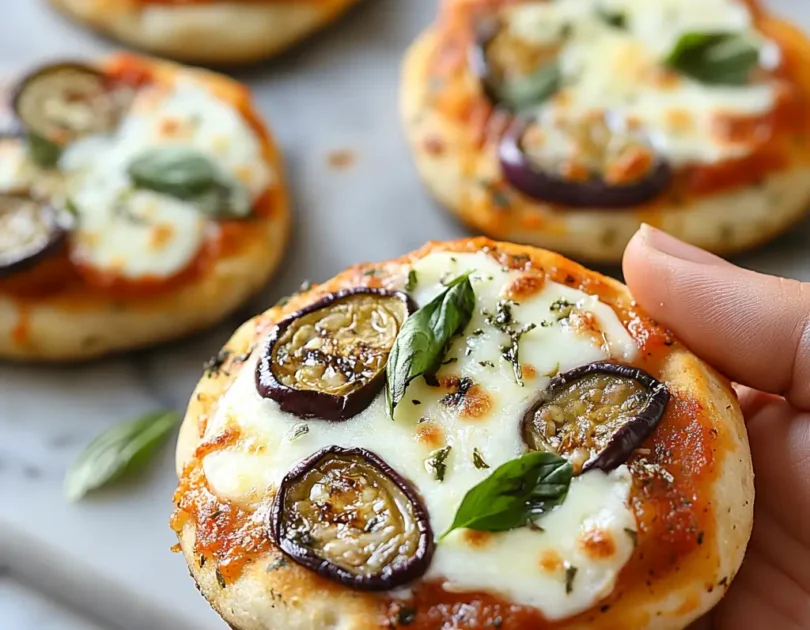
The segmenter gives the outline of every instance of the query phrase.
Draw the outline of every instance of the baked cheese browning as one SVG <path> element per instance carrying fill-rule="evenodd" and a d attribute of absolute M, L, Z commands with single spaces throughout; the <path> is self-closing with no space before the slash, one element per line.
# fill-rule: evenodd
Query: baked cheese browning
<path fill-rule="evenodd" d="M 206 407 L 206 440 L 234 426 L 261 446 L 244 459 L 229 441 L 194 460 L 209 491 L 223 504 L 238 505 L 248 513 L 265 509 L 281 476 L 319 449 L 337 444 L 347 448 L 370 446 L 421 492 L 435 531 L 444 531 L 452 511 L 464 492 L 522 450 L 518 428 L 521 415 L 555 374 L 568 369 L 549 344 L 557 334 L 574 334 L 563 322 L 579 311 L 596 313 L 596 328 L 607 334 L 607 341 L 585 334 L 582 345 L 618 358 L 670 384 L 672 356 L 682 351 L 669 334 L 638 312 L 627 294 L 617 293 L 612 282 L 548 254 L 542 266 L 531 250 L 510 246 L 506 254 L 490 241 L 481 239 L 428 247 L 407 258 L 379 265 L 354 268 L 325 285 L 298 295 L 244 327 L 235 354 L 256 343 L 274 323 L 336 290 L 367 286 L 397 289 L 407 284 L 420 305 L 442 290 L 440 279 L 452 279 L 469 266 L 477 298 L 492 316 L 508 288 L 526 285 L 542 288 L 512 310 L 515 323 L 551 321 L 537 330 L 551 333 L 542 343 L 549 365 L 534 350 L 533 332 L 525 334 L 520 344 L 520 361 L 537 367 L 533 382 L 518 385 L 509 360 L 496 356 L 509 337 L 477 312 L 462 335 L 450 345 L 435 388 L 415 380 L 391 422 L 380 399 L 346 423 L 301 422 L 272 412 L 273 404 L 250 395 L 255 357 L 206 392 L 221 391 L 217 405 Z M 655 431 L 614 474 L 593 470 L 574 478 L 564 505 L 537 521 L 543 532 L 526 527 L 501 534 L 460 530 L 439 543 L 426 576 L 383 601 L 356 593 L 372 610 L 377 606 L 393 628 L 404 624 L 422 630 L 440 627 L 510 629 L 572 627 L 578 623 L 596 623 L 596 627 L 645 627 L 650 621 L 649 597 L 663 603 L 673 589 L 684 588 L 696 575 L 710 576 L 705 592 L 722 591 L 732 576 L 718 574 L 722 561 L 718 557 L 712 487 L 731 447 L 731 429 L 717 423 L 713 412 L 680 385 L 671 389 L 672 399 Z M 492 436 L 486 420 L 471 425 L 457 420 L 458 406 L 475 385 L 494 401 L 490 414 L 501 428 Z M 504 422 L 515 422 L 518 445 L 507 455 L 499 444 Z M 559 292 L 561 287 L 586 294 L 595 302 L 569 299 L 571 308 L 558 296 L 552 301 L 546 291 Z M 324 582 L 302 574 L 300 568 L 283 570 L 305 589 Z M 257 560 L 269 556 L 245 551 L 234 538 L 227 539 L 232 553 Z M 193 500 L 177 513 L 192 523 L 201 519 Z M 493 585 L 480 575 L 491 566 L 508 566 Z M 520 414 L 504 408 L 515 394 L 526 401 Z M 543 300 L 544 319 L 533 317 L 529 308 L 535 300 Z M 632 349 L 619 342 L 622 332 L 629 335 Z M 615 329 L 602 306 L 621 324 Z M 523 282 L 521 278 L 539 278 L 542 282 Z M 425 440 L 425 427 L 430 427 L 431 440 Z M 304 423 L 308 431 L 293 431 Z M 480 368 L 482 377 L 469 375 Z"/>
<path fill-rule="evenodd" d="M 410 484 L 372 453 L 364 449 L 344 449 L 329 446 L 299 465 L 286 476 L 276 497 L 270 526 L 274 540 L 293 559 L 318 573 L 363 590 L 388 590 L 421 576 L 428 567 L 433 551 L 433 536 L 426 511 L 420 499 Z"/>
<path fill-rule="evenodd" d="M 607 470 L 621 464 L 648 438 L 662 418 L 670 397 L 664 385 L 640 369 L 608 363 L 593 363 L 555 377 L 541 399 L 524 417 L 522 429 L 524 440 L 530 449 L 567 454 L 578 471 L 596 468 Z"/>
<path fill-rule="evenodd" d="M 633 184 L 645 178 L 650 174 L 658 159 L 651 144 L 637 134 L 628 134 L 611 127 L 605 116 L 599 115 L 572 121 L 562 121 L 555 127 L 555 121 L 545 124 L 536 122 L 525 131 L 521 138 L 521 146 L 531 162 L 544 171 L 549 171 L 569 180 L 584 181 L 596 178 L 615 186 Z M 548 137 L 560 133 L 559 145 Z"/>
<path fill-rule="evenodd" d="M 491 90 L 480 86 L 467 52 L 477 44 L 481 24 L 497 20 L 501 32 L 496 58 L 516 71 L 527 65 L 554 66 L 559 77 L 548 94 L 522 107 L 520 113 L 538 118 L 546 131 L 540 145 L 546 154 L 576 165 L 570 175 L 581 176 L 590 149 L 565 130 L 607 112 L 623 126 L 648 134 L 663 158 L 677 168 L 677 176 L 667 190 L 645 203 L 650 209 L 754 182 L 771 172 L 786 168 L 796 154 L 806 163 L 808 152 L 792 144 L 796 135 L 807 132 L 807 117 L 800 112 L 808 85 L 790 60 L 794 53 L 780 40 L 770 41 L 770 23 L 735 0 L 712 0 L 708 6 L 688 0 L 669 0 L 659 3 L 606 2 L 584 1 L 457 3 L 446 4 L 436 30 L 438 41 L 430 69 L 428 104 L 449 119 L 463 123 L 467 130 L 464 142 L 471 151 L 495 151 L 509 119 L 490 102 Z M 707 85 L 666 65 L 667 56 L 683 37 L 705 32 L 737 33 L 759 49 L 761 63 L 745 85 Z M 641 154 L 620 162 L 616 177 L 631 178 L 640 165 Z M 544 55 L 540 64 L 527 50 L 546 51 L 551 47 L 560 52 L 551 62 Z M 470 170 L 482 167 L 469 161 Z"/>
<path fill-rule="evenodd" d="M 57 206 L 64 205 L 76 216 L 69 240 L 69 261 L 61 260 L 72 267 L 71 281 L 57 288 L 46 279 L 47 271 L 42 264 L 42 281 L 35 277 L 37 290 L 18 291 L 19 282 L 2 282 L 0 292 L 38 301 L 81 302 L 94 296 L 121 299 L 136 297 L 142 299 L 195 281 L 220 259 L 239 252 L 260 238 L 253 221 L 211 220 L 221 216 L 216 206 L 239 196 L 239 204 L 259 220 L 272 217 L 278 185 L 272 168 L 279 161 L 268 135 L 255 118 L 246 91 L 228 80 L 127 55 L 118 55 L 97 70 L 88 68 L 88 78 L 98 77 L 118 106 L 124 101 L 116 95 L 128 93 L 126 112 L 111 131 L 107 124 L 75 138 L 60 149 L 61 155 L 55 169 L 42 170 L 24 160 L 2 183 L 5 190 L 21 187 L 51 198 Z M 218 190 L 199 189 L 200 195 L 183 194 L 182 184 L 190 176 L 192 159 L 209 164 Z M 50 76 L 46 68 L 27 80 L 19 93 L 30 101 L 36 95 L 31 90 Z M 167 151 L 178 155 L 183 148 L 189 158 L 159 161 Z M 74 65 L 56 65 L 54 80 Z M 93 122 L 112 120 L 104 107 Z M 88 103 L 81 103 L 84 108 L 71 117 L 84 120 Z M 48 105 L 46 109 L 58 117 L 65 113 Z M 170 190 L 162 180 L 181 182 Z M 18 96 L 18 109 L 26 103 Z M 48 94 L 40 94 L 46 105 Z"/>
<path fill-rule="evenodd" d="M 396 338 L 411 309 L 410 299 L 404 293 L 367 289 L 359 289 L 332 294 L 282 322 L 270 333 L 265 354 L 259 364 L 257 383 L 262 395 L 278 401 L 283 409 L 302 417 L 318 417 L 331 420 L 341 420 L 353 416 L 369 404 L 382 385 L 385 365 Z"/>
<path fill-rule="evenodd" d="M 671 182 L 672 170 L 668 161 L 658 154 L 652 143 L 639 132 L 608 126 L 602 113 L 580 121 L 561 123 L 547 119 L 531 122 L 517 120 L 503 137 L 498 148 L 499 161 L 504 177 L 512 187 L 531 198 L 574 208 L 595 207 L 624 209 L 642 204 L 661 193 Z"/>

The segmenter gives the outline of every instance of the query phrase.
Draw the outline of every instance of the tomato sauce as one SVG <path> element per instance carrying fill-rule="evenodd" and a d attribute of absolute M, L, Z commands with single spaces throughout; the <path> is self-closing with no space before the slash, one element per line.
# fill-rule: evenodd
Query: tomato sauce
<path fill-rule="evenodd" d="M 240 576 L 246 565 L 259 555 L 272 549 L 266 534 L 261 512 L 249 512 L 226 502 L 222 502 L 208 488 L 198 458 L 194 463 L 185 471 L 175 496 L 176 510 L 171 521 L 172 528 L 180 534 L 188 518 L 194 518 L 196 538 L 194 552 L 196 563 L 203 565 L 208 561 L 215 565 L 219 580 L 226 584 L 232 582 Z"/>
<path fill-rule="evenodd" d="M 0 294 L 10 295 L 21 303 L 58 301 L 60 306 L 81 308 L 84 304 L 93 300 L 140 300 L 167 294 L 205 275 L 215 264 L 218 259 L 232 256 L 261 243 L 266 238 L 255 220 L 220 220 L 193 260 L 183 269 L 168 277 L 147 276 L 132 280 L 112 271 L 100 270 L 75 260 L 71 257 L 70 246 L 40 262 L 30 269 L 0 280 Z M 168 83 L 175 80 L 177 69 L 171 65 L 154 63 L 131 54 L 118 54 L 105 65 L 104 70 L 113 82 L 135 88 L 142 88 L 152 83 Z M 262 142 L 263 156 L 270 165 L 279 165 L 280 157 L 271 136 L 259 119 L 251 104 L 249 91 L 241 85 L 211 75 L 210 89 L 219 97 L 236 107 Z M 270 218 L 285 202 L 281 186 L 272 186 L 261 195 L 254 205 L 254 215 L 260 218 Z"/>

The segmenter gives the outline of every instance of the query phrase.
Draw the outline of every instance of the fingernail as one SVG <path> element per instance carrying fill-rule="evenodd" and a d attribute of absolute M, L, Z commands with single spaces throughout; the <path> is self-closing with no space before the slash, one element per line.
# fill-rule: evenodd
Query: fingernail
<path fill-rule="evenodd" d="M 683 260 L 700 264 L 716 264 L 725 262 L 722 259 L 704 250 L 675 238 L 664 232 L 646 224 L 642 224 L 640 230 L 640 234 L 645 243 L 650 247 L 664 254 Z"/>

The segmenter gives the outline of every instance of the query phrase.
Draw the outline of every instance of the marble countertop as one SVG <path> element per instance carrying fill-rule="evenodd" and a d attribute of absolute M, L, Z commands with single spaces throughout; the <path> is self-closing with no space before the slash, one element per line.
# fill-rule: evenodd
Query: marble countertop
<path fill-rule="evenodd" d="M 286 121 L 275 129 L 286 151 L 297 216 L 293 243 L 273 286 L 228 321 L 203 335 L 147 351 L 81 366 L 47 367 L 0 365 L 0 625 L 5 630 L 97 630 L 101 628 L 125 630 L 221 630 L 225 628 L 197 593 L 181 558 L 168 552 L 175 539 L 168 527 L 174 481 L 171 447 L 164 450 L 158 462 L 133 479 L 96 494 L 78 505 L 67 505 L 61 490 L 64 471 L 90 439 L 113 423 L 156 408 L 184 408 L 205 359 L 216 352 L 239 322 L 291 291 L 304 279 L 323 280 L 352 263 L 401 255 L 431 239 L 457 238 L 467 232 L 431 202 L 418 181 L 401 134 L 396 108 L 400 56 L 415 34 L 432 19 L 436 0 L 367 0 L 331 29 L 278 60 L 235 73 L 254 88 L 260 107 L 270 120 Z M 3 67 L 14 68 L 52 57 L 89 57 L 112 49 L 113 45 L 66 22 L 38 0 L 27 0 L 6 6 L 0 26 L 0 57 Z M 738 260 L 743 265 L 769 272 L 810 280 L 810 221 L 768 246 Z M 770 3 L 810 27 L 810 4 L 781 0 Z M 352 166 L 339 172 L 327 166 L 330 152 L 348 149 L 356 160 Z"/>

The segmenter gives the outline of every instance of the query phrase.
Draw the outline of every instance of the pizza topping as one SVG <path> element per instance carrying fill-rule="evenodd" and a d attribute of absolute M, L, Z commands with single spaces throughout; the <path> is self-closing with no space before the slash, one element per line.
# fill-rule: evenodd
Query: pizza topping
<path fill-rule="evenodd" d="M 664 385 L 642 370 L 619 364 L 596 362 L 553 377 L 541 399 L 525 414 L 522 427 L 523 439 L 531 450 L 567 456 L 579 473 L 596 468 L 609 471 L 624 463 L 635 449 L 647 439 L 660 421 L 668 404 L 670 394 Z"/>
<path fill-rule="evenodd" d="M 347 449 L 331 446 L 320 451 L 297 466 L 283 479 L 273 506 L 271 521 L 272 536 L 281 549 L 295 561 L 320 574 L 358 589 L 371 590 L 388 590 L 420 577 L 428 569 L 433 551 L 433 537 L 426 509 L 414 488 L 376 455 L 362 448 Z"/>
<path fill-rule="evenodd" d="M 60 223 L 56 212 L 52 206 L 41 203 L 26 195 L 0 195 L 0 277 L 19 271 L 35 263 L 44 257 L 56 252 L 65 241 L 66 231 Z"/>
<path fill-rule="evenodd" d="M 94 134 L 111 132 L 115 129 L 130 100 L 129 91 L 112 87 L 107 77 L 92 67 L 77 63 L 61 63 L 44 67 L 26 76 L 17 88 L 14 98 L 14 109 L 27 132 L 32 159 L 42 166 L 50 167 L 55 165 L 64 147 L 80 138 Z"/>
<path fill-rule="evenodd" d="M 512 111 L 519 111 L 531 106 L 540 104 L 556 92 L 560 85 L 560 69 L 556 58 L 559 52 L 559 45 L 555 43 L 539 46 L 517 37 L 501 24 L 494 21 L 486 21 L 478 24 L 475 43 L 470 52 L 470 64 L 474 72 L 479 78 L 485 92 L 494 103 Z"/>
<path fill-rule="evenodd" d="M 532 198 L 573 207 L 623 208 L 640 204 L 650 200 L 664 190 L 671 180 L 671 170 L 668 164 L 656 151 L 649 140 L 640 133 L 611 127 L 608 117 L 599 114 L 591 117 L 571 120 L 517 121 L 504 136 L 500 145 L 499 156 L 504 175 L 511 185 Z"/>
<path fill-rule="evenodd" d="M 564 371 L 599 360 L 634 364 L 639 358 L 638 346 L 611 305 L 577 287 L 582 276 L 569 266 L 540 268 L 525 256 L 506 257 L 492 252 L 438 251 L 411 260 L 404 266 L 381 265 L 372 280 L 386 286 L 403 286 L 411 269 L 417 279 L 410 297 L 423 308 L 441 295 L 461 276 L 468 275 L 475 302 L 467 325 L 444 345 L 433 385 L 423 377 L 413 378 L 395 411 L 395 422 L 388 413 L 384 393 L 380 391 L 369 405 L 350 421 L 326 422 L 321 415 L 303 421 L 257 393 L 255 370 L 243 370 L 223 395 L 207 421 L 205 439 L 214 442 L 221 434 L 239 429 L 245 438 L 204 456 L 202 466 L 208 486 L 218 498 L 262 512 L 266 499 L 263 488 L 280 488 L 287 473 L 319 450 L 336 445 L 349 449 L 369 449 L 415 486 L 427 510 L 433 531 L 438 535 L 449 529 L 464 496 L 501 466 L 528 453 L 521 434 L 521 420 L 555 370 Z M 634 550 L 624 528 L 638 528 L 628 497 L 633 480 L 625 465 L 609 473 L 597 470 L 573 477 L 565 501 L 536 520 L 543 533 L 526 522 L 509 531 L 487 532 L 459 529 L 438 543 L 423 580 L 444 584 L 447 591 L 473 598 L 473 593 L 495 593 L 514 604 L 535 607 L 548 620 L 566 618 L 588 609 L 608 594 Z M 525 386 L 519 386 L 512 362 L 502 353 L 511 340 L 494 322 L 521 327 L 532 322 L 538 325 L 520 339 L 520 358 Z M 584 532 L 597 528 L 610 534 L 617 551 L 609 558 L 595 560 L 578 544 Z M 546 278 L 542 286 L 511 304 L 498 306 L 517 279 L 531 271 Z M 576 327 L 556 320 L 570 310 L 568 320 L 578 312 L 589 313 L 604 336 L 599 344 Z M 563 562 L 579 568 L 572 594 L 566 595 Z M 556 552 L 560 560 L 559 570 L 546 571 L 539 562 L 548 549 Z M 433 316 L 449 323 L 450 304 L 449 294 Z M 536 453 L 552 458 L 573 469 L 562 454 Z M 294 439 L 299 423 L 306 422 L 309 432 Z M 357 269 L 341 281 L 364 276 Z M 481 400 L 486 400 L 486 413 L 479 413 Z M 493 573 L 492 566 L 509 568 Z"/>
<path fill-rule="evenodd" d="M 471 284 L 468 272 L 447 283 L 445 290 L 424 306 L 405 322 L 397 337 L 388 359 L 387 372 L 387 395 L 389 406 L 389 413 L 393 416 L 395 407 L 403 398 L 409 384 L 419 376 L 425 376 L 426 380 L 435 382 L 435 374 L 442 362 L 447 345 L 452 337 L 463 330 L 469 322 L 476 304 L 475 294 Z"/>
<path fill-rule="evenodd" d="M 552 453 L 534 451 L 501 465 L 488 477 L 468 491 L 459 506 L 452 524 L 442 538 L 461 527 L 478 531 L 499 532 L 535 525 L 535 521 L 565 500 L 573 475 L 572 465 L 564 458 Z"/>
<path fill-rule="evenodd" d="M 471 35 L 476 41 L 470 56 L 471 73 L 479 78 L 489 99 L 516 113 L 538 120 L 545 137 L 540 149 L 555 164 L 574 139 L 568 130 L 554 130 L 561 120 L 583 125 L 608 111 L 626 130 L 640 130 L 642 148 L 654 140 L 653 163 L 660 154 L 675 168 L 740 158 L 757 151 L 773 129 L 772 114 L 792 88 L 772 72 L 778 64 L 768 57 L 775 47 L 758 31 L 749 7 L 736 0 L 659 0 L 653 3 L 630 0 L 582 0 L 575 2 L 530 1 L 493 6 Z M 760 131 L 751 131 L 731 141 L 716 130 L 721 120 L 760 120 Z M 644 173 L 642 155 L 629 160 L 636 174 Z M 501 96 L 497 90 L 503 85 L 510 87 Z M 620 143 L 627 137 L 619 128 Z M 448 90 L 460 88 L 448 81 Z M 577 169 L 586 176 L 589 170 Z"/>
<path fill-rule="evenodd" d="M 194 149 L 180 145 L 167 145 L 147 150 L 135 157 L 128 167 L 128 173 L 135 187 L 151 190 L 191 202 L 204 214 L 220 218 L 238 218 L 247 216 L 251 213 L 252 202 L 250 194 L 246 187 L 237 180 L 228 176 L 210 159 L 204 154 Z"/>
<path fill-rule="evenodd" d="M 219 253 L 218 237 L 233 234 L 230 226 L 224 234 L 210 219 L 227 219 L 248 216 L 264 197 L 275 176 L 263 152 L 262 139 L 238 105 L 219 95 L 215 86 L 194 79 L 194 74 L 180 73 L 168 80 L 150 82 L 136 89 L 131 107 L 112 133 L 91 135 L 69 144 L 59 161 L 59 169 L 66 179 L 67 194 L 77 211 L 78 217 L 70 254 L 88 280 L 127 285 L 144 281 L 163 290 L 174 285 L 167 280 L 204 271 L 208 260 Z"/>
<path fill-rule="evenodd" d="M 335 421 L 348 419 L 366 408 L 382 387 L 385 366 L 398 335 L 411 310 L 411 302 L 405 294 L 378 289 L 358 288 L 332 294 L 279 323 L 270 333 L 266 349 L 257 368 L 257 388 L 262 396 L 276 400 L 283 410 L 303 418 L 314 417 Z"/>
<path fill-rule="evenodd" d="M 666 60 L 667 65 L 703 83 L 714 85 L 745 85 L 750 80 L 752 72 L 760 63 L 760 49 L 746 36 L 730 33 L 709 33 L 689 32 L 681 36 Z"/>

